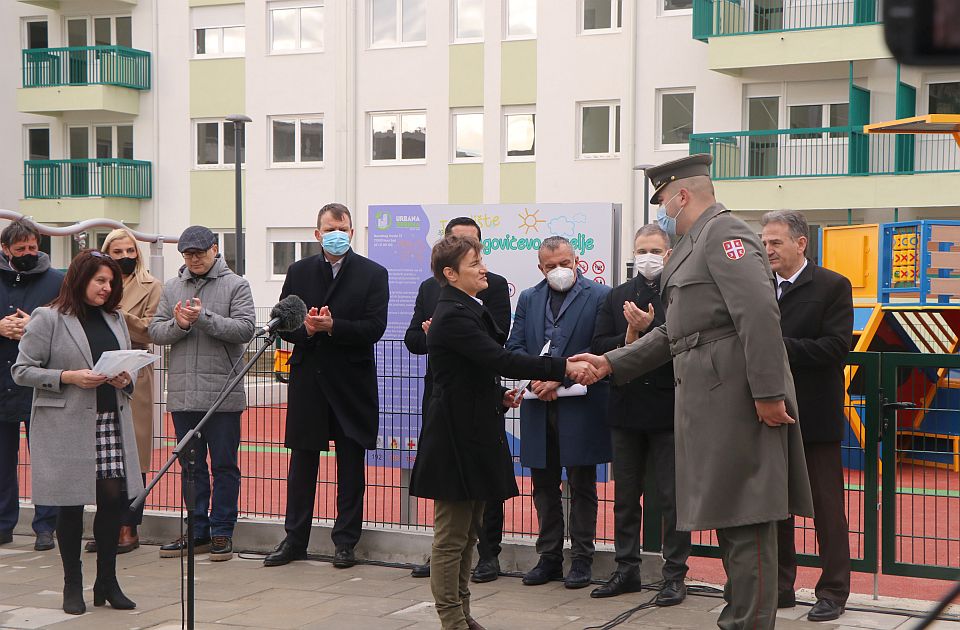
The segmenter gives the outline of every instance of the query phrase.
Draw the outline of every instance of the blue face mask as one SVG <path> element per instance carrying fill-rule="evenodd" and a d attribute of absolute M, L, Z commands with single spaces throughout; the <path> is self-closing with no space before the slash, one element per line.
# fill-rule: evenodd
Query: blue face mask
<path fill-rule="evenodd" d="M 667 205 L 680 193 L 678 192 L 665 203 L 661 204 L 658 209 L 657 220 L 658 225 L 670 236 L 672 237 L 676 236 L 677 223 L 677 219 L 683 211 L 683 207 L 678 213 L 676 217 L 672 217 L 667 214 Z"/>
<path fill-rule="evenodd" d="M 345 232 L 341 231 L 325 232 L 322 237 L 322 247 L 328 253 L 334 256 L 341 256 L 345 254 L 350 247 L 350 236 Z"/>

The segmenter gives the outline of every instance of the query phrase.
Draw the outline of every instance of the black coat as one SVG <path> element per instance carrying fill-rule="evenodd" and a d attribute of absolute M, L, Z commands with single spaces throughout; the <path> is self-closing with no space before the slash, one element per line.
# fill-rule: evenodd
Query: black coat
<path fill-rule="evenodd" d="M 415 302 L 415 310 L 409 326 L 405 333 L 404 343 L 411 354 L 424 355 L 428 353 L 426 334 L 422 331 L 422 324 L 433 316 L 441 291 L 440 284 L 433 276 L 421 282 Z M 505 336 L 509 333 L 512 315 L 508 285 L 505 278 L 489 271 L 487 272 L 488 288 L 477 294 L 493 317 L 495 323 Z M 428 361 L 424 379 L 424 388 L 422 406 L 425 414 L 426 402 L 430 399 L 433 382 L 433 378 Z"/>
<path fill-rule="evenodd" d="M 624 385 L 611 387 L 606 420 L 610 426 L 648 431 L 672 431 L 674 426 L 674 377 L 672 361 L 667 363 Z M 655 318 L 645 333 L 665 323 L 665 310 L 659 295 L 659 278 L 650 286 L 643 276 L 639 275 L 614 288 L 606 297 L 598 312 L 592 346 L 592 353 L 602 354 L 625 345 L 627 323 L 623 313 L 623 302 L 632 301 L 645 312 L 651 303 L 654 308 Z"/>
<path fill-rule="evenodd" d="M 804 442 L 837 442 L 843 439 L 846 420 L 844 412 L 844 364 L 851 346 L 854 315 L 851 284 L 846 277 L 809 262 L 795 282 L 783 293 L 779 302 L 783 335 L 796 390 L 800 425 Z"/>
<path fill-rule="evenodd" d="M 512 459 L 506 439 L 502 401 L 505 390 L 500 383 L 500 377 L 561 381 L 565 374 L 565 360 L 557 357 L 542 357 L 507 351 L 502 346 L 505 339 L 488 310 L 463 292 L 449 286 L 442 289 L 427 337 L 429 356 L 435 375 L 433 393 L 421 431 L 418 451 L 411 477 L 410 493 L 415 496 L 450 501 L 478 500 L 503 501 L 518 494 Z"/>
<path fill-rule="evenodd" d="M 368 449 L 375 449 L 379 424 L 378 391 L 374 346 L 381 338 L 386 328 L 389 294 L 387 269 L 351 250 L 345 256 L 336 279 L 322 253 L 296 262 L 288 268 L 280 299 L 292 294 L 302 298 L 308 308 L 328 306 L 334 321 L 332 333 L 319 332 L 309 338 L 303 325 L 293 332 L 281 333 L 283 339 L 294 344 L 290 365 L 285 443 L 286 448 L 320 451 L 328 450 L 331 437 L 329 414 L 331 410 L 348 436 Z"/>

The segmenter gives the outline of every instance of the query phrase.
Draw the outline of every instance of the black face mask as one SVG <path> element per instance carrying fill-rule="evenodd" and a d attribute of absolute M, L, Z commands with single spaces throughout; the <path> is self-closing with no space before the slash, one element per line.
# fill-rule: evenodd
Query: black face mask
<path fill-rule="evenodd" d="M 37 267 L 39 260 L 39 256 L 36 254 L 28 254 L 20 256 L 14 256 L 10 258 L 13 268 L 19 271 L 30 271 Z"/>
<path fill-rule="evenodd" d="M 124 257 L 116 260 L 124 276 L 132 274 L 136 270 L 137 258 Z"/>

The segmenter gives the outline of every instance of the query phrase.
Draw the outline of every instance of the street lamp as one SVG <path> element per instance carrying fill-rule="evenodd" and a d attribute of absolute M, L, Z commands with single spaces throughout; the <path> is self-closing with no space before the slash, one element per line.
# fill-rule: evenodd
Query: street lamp
<path fill-rule="evenodd" d="M 643 224 L 645 225 L 650 222 L 649 213 L 649 201 L 650 197 L 649 192 L 649 178 L 646 177 L 646 170 L 655 166 L 654 164 L 641 164 L 636 166 L 635 166 L 633 170 L 638 170 L 643 172 L 644 184 L 644 203 Z"/>
<path fill-rule="evenodd" d="M 245 257 L 244 238 L 242 228 L 242 190 L 241 167 L 241 143 L 243 136 L 244 124 L 252 121 L 251 117 L 241 114 L 234 114 L 226 117 L 226 121 L 234 123 L 234 153 L 235 175 L 235 233 L 236 265 L 235 273 L 241 276 L 245 274 Z"/>

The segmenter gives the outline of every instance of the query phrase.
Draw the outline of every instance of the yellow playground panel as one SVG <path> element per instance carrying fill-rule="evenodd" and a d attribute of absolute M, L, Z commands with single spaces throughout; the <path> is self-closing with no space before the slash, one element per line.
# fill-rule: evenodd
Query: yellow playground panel
<path fill-rule="evenodd" d="M 847 277 L 852 283 L 854 302 L 876 303 L 877 295 L 879 259 L 879 224 L 865 224 L 861 225 L 840 226 L 824 228 L 822 236 L 823 266 Z"/>

